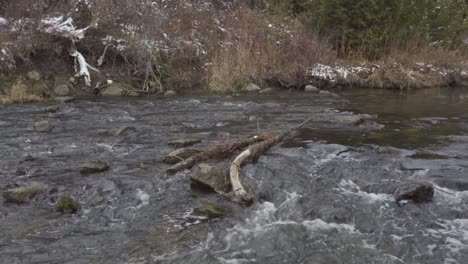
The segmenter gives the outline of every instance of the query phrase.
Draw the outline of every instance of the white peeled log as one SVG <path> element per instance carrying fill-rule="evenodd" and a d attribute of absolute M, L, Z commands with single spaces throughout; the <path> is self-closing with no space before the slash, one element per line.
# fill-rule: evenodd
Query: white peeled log
<path fill-rule="evenodd" d="M 90 87 L 91 85 L 91 79 L 90 74 L 88 69 L 95 70 L 93 71 L 99 72 L 99 70 L 98 70 L 87 63 L 83 55 L 79 52 L 75 50 L 76 51 L 71 52 L 70 55 L 71 56 L 75 58 L 75 65 L 77 64 L 79 67 L 79 72 L 75 75 L 75 79 L 76 78 L 84 77 L 85 83 L 86 86 Z M 76 72 L 76 68 L 75 66 L 75 70 Z"/>
<path fill-rule="evenodd" d="M 248 147 L 247 149 L 240 153 L 234 160 L 231 164 L 230 171 L 230 179 L 233 191 L 234 191 L 235 196 L 245 201 L 250 202 L 251 198 L 248 193 L 243 186 L 240 180 L 240 171 L 243 161 L 251 155 L 251 151 Z"/>
<path fill-rule="evenodd" d="M 100 67 L 101 67 L 104 62 L 105 57 L 108 49 L 109 45 L 106 45 L 102 55 L 101 55 L 97 61 L 97 66 Z"/>

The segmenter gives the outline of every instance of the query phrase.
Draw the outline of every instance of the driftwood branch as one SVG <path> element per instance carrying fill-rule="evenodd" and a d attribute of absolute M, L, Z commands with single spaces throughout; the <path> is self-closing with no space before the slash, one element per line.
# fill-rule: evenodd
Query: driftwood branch
<path fill-rule="evenodd" d="M 167 170 L 168 174 L 173 174 L 179 171 L 190 168 L 199 162 L 208 160 L 213 159 L 218 159 L 229 158 L 235 151 L 243 149 L 251 145 L 265 140 L 276 136 L 269 134 L 262 134 L 255 137 L 244 140 L 239 141 L 232 143 L 220 143 L 207 147 L 202 151 L 174 165 Z"/>
<path fill-rule="evenodd" d="M 91 79 L 90 74 L 88 69 L 95 70 L 93 71 L 99 72 L 99 70 L 98 70 L 87 63 L 84 57 L 81 53 L 76 50 L 73 50 L 69 55 L 75 58 L 75 70 L 77 70 L 76 64 L 77 65 L 79 66 L 79 70 L 77 74 L 76 73 L 75 78 L 84 77 L 85 82 L 85 85 L 89 87 L 91 86 Z"/>
<path fill-rule="evenodd" d="M 248 160 L 253 161 L 255 160 L 273 146 L 279 142 L 285 137 L 294 131 L 304 126 L 308 122 L 310 121 L 310 118 L 302 123 L 294 127 L 288 129 L 283 132 L 278 136 L 272 137 L 266 140 L 252 145 L 238 155 L 234 160 L 231 165 L 230 170 L 230 178 L 234 193 L 235 196 L 244 202 L 249 203 L 253 200 L 253 195 L 248 193 L 245 189 L 240 180 L 240 170 L 242 165 Z"/>

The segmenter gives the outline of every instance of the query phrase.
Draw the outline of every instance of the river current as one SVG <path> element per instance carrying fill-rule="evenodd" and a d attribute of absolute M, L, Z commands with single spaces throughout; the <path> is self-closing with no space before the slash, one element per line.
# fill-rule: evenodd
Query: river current
<path fill-rule="evenodd" d="M 314 264 L 379 263 L 468 264 L 468 89 L 434 89 L 409 92 L 355 89 L 339 91 L 335 94 L 312 94 L 284 91 L 269 95 L 217 96 L 196 96 L 158 99 L 146 98 L 89 98 L 64 104 L 52 103 L 0 106 L 0 191 L 36 182 L 47 187 L 28 204 L 7 203 L 0 198 L 0 263 L 168 263 L 199 264 L 301 263 Z M 188 137 L 202 139 L 201 145 L 244 138 L 263 132 L 278 133 L 311 117 L 311 122 L 262 156 L 257 163 L 245 166 L 242 173 L 255 185 L 257 200 L 251 207 L 243 207 L 216 194 L 198 191 L 191 187 L 190 170 L 169 175 L 164 171 L 169 167 L 160 160 L 174 149 L 167 144 L 168 140 Z M 391 182 L 395 180 L 427 180 L 436 187 L 433 202 L 420 204 L 408 203 L 399 206 L 391 195 L 365 192 L 361 187 L 366 184 Z M 227 214 L 221 219 L 193 219 L 191 211 L 205 201 L 227 207 Z M 73 215 L 64 215 L 54 210 L 56 198 L 64 194 L 72 196 L 80 203 L 82 209 Z M 107 172 L 85 176 L 78 172 L 84 162 L 102 160 L 112 167 Z M 33 122 L 47 119 L 56 126 L 50 133 L 38 133 L 33 128 Z M 122 127 L 133 127 L 122 135 L 115 134 Z"/>

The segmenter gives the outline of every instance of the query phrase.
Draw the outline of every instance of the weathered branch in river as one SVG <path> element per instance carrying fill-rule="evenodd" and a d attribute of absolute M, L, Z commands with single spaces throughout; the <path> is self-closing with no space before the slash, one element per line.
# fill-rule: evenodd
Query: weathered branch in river
<path fill-rule="evenodd" d="M 302 123 L 294 127 L 288 129 L 284 131 L 278 136 L 271 137 L 261 142 L 252 145 L 238 155 L 234 160 L 231 165 L 230 170 L 230 177 L 231 183 L 233 190 L 235 196 L 243 202 L 248 203 L 252 202 L 253 198 L 253 194 L 249 194 L 245 189 L 240 179 L 240 170 L 242 165 L 247 161 L 254 161 L 258 159 L 258 157 L 264 153 L 273 146 L 279 142 L 285 137 L 294 131 L 304 126 L 308 122 L 310 121 L 310 118 Z"/>
<path fill-rule="evenodd" d="M 167 170 L 168 173 L 172 174 L 185 169 L 188 169 L 195 165 L 196 163 L 212 159 L 223 159 L 228 158 L 236 152 L 236 151 L 241 150 L 253 144 L 264 141 L 270 138 L 277 137 L 271 134 L 262 134 L 251 138 L 231 143 L 218 143 L 207 147 L 199 153 L 196 153 L 188 158 L 179 162 L 168 169 Z"/>

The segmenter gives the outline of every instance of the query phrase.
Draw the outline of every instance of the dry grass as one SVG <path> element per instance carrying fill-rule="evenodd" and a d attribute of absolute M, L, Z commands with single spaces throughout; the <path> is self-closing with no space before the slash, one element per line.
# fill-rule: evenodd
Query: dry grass
<path fill-rule="evenodd" d="M 208 74 L 208 87 L 211 91 L 223 93 L 237 91 L 249 83 L 253 82 L 258 84 L 275 85 L 290 87 L 300 87 L 306 84 L 305 69 L 319 61 L 329 63 L 335 60 L 336 56 L 328 47 L 325 39 L 320 39 L 314 36 L 296 21 L 280 21 L 283 23 L 273 24 L 275 17 L 266 19 L 248 10 L 240 9 L 239 13 L 234 14 L 226 23 L 232 32 L 222 39 L 211 61 Z"/>
<path fill-rule="evenodd" d="M 0 95 L 0 103 L 3 104 L 11 104 L 22 103 L 37 102 L 45 100 L 41 97 L 34 94 L 30 92 L 27 86 L 25 85 L 23 80 L 19 79 L 18 79 L 14 85 L 11 88 L 8 94 L 6 95 Z"/>

